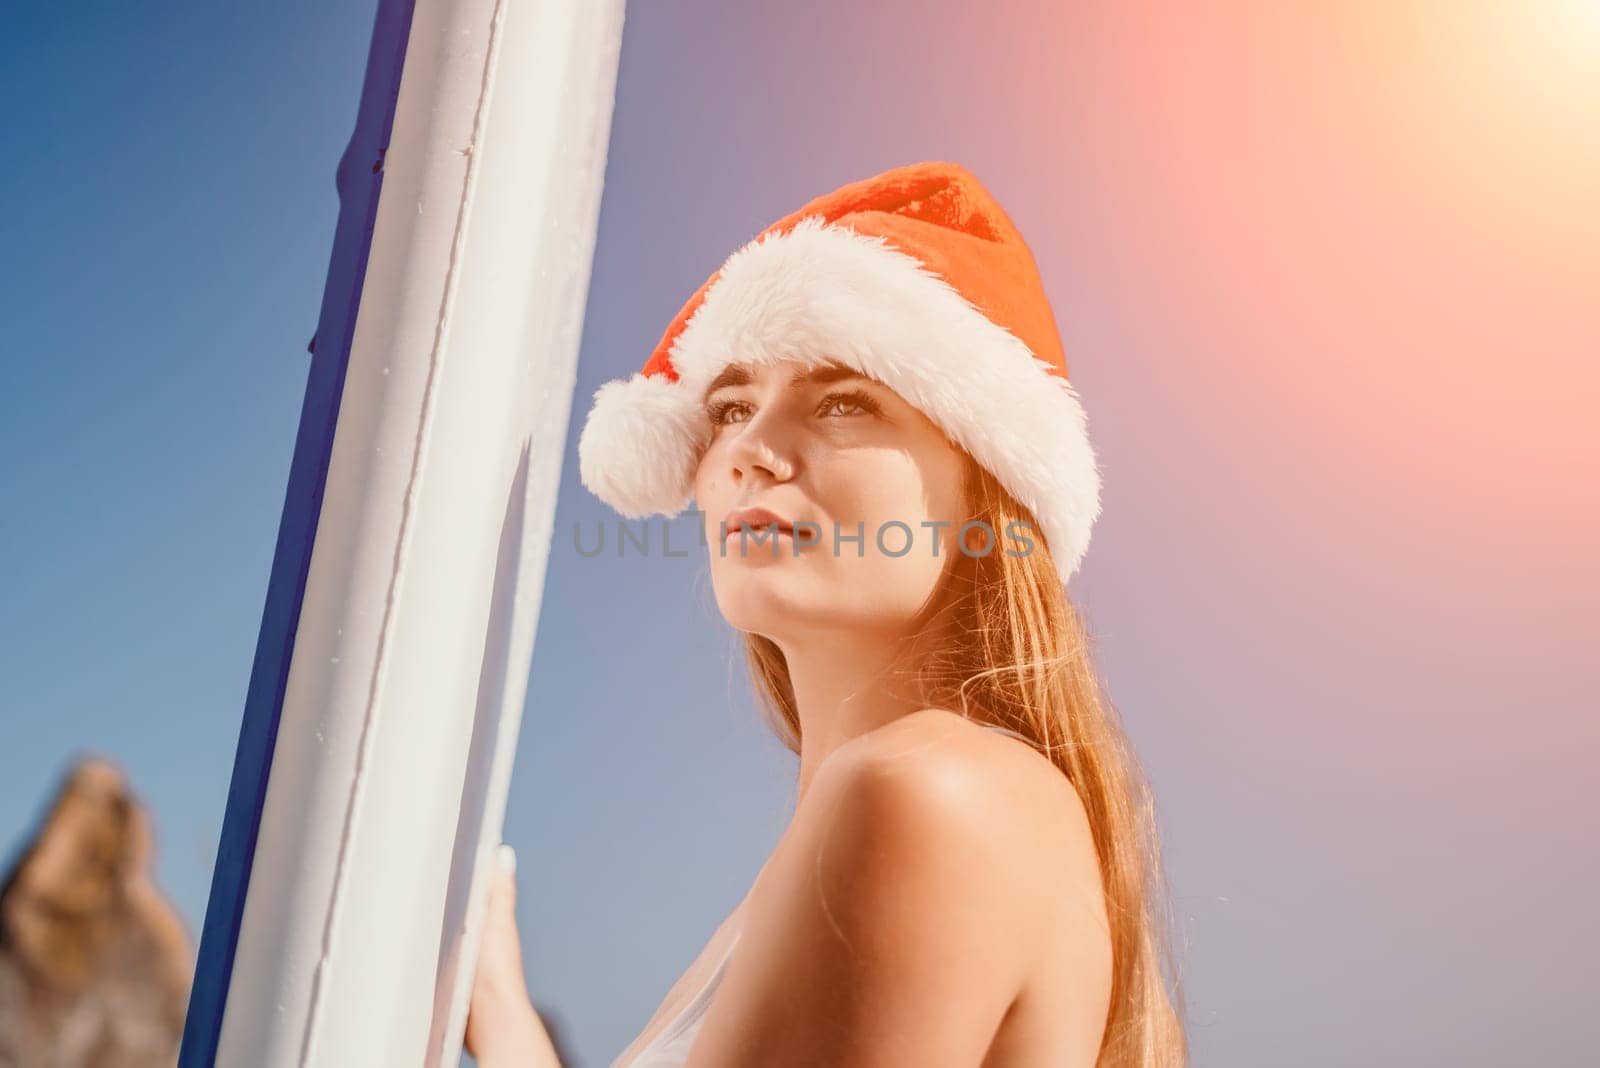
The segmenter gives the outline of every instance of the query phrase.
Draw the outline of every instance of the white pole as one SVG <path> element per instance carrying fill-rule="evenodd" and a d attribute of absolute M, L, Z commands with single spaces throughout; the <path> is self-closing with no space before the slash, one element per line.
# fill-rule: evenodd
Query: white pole
<path fill-rule="evenodd" d="M 596 232 L 621 38 L 624 0 L 417 0 L 410 16 L 365 270 L 356 289 L 354 321 L 298 611 L 287 610 L 297 478 L 302 513 L 316 470 L 307 401 L 207 919 L 197 980 L 219 985 L 190 1004 L 184 1065 L 456 1065 L 459 1055 L 489 862 L 500 831 L 542 593 Z M 332 270 L 316 347 L 338 343 L 325 337 L 336 272 Z M 282 652 L 288 668 L 274 701 L 271 650 Z M 385 0 L 378 18 L 392 17 L 404 4 Z"/>

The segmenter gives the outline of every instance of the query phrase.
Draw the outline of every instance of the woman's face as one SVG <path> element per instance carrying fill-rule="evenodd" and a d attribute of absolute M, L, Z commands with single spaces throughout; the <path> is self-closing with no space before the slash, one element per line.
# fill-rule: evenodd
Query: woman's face
<path fill-rule="evenodd" d="M 852 628 L 894 637 L 916 629 L 957 548 L 958 531 L 968 517 L 962 498 L 963 456 L 938 426 L 885 385 L 835 364 L 812 366 L 793 360 L 729 366 L 712 384 L 704 399 L 712 435 L 695 474 L 694 499 L 704 516 L 714 590 L 720 610 L 733 627 L 774 639 L 822 629 Z M 793 530 L 793 535 L 753 523 L 746 534 L 729 513 L 756 508 L 768 509 Z"/>

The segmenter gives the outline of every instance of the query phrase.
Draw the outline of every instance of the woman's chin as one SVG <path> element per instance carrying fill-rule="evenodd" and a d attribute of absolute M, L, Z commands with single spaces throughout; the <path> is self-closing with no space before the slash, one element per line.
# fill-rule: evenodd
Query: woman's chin
<path fill-rule="evenodd" d="M 736 629 L 770 636 L 830 618 L 828 598 L 810 582 L 794 581 L 799 577 L 774 568 L 748 570 L 734 575 L 725 575 L 712 583 L 721 615 Z"/>

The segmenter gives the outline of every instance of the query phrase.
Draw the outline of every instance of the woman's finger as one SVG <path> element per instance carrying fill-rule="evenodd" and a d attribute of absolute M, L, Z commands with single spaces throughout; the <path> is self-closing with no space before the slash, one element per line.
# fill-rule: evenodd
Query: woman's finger
<path fill-rule="evenodd" d="M 497 849 L 495 878 L 492 883 L 491 895 L 498 889 L 506 907 L 514 907 L 516 892 L 515 878 L 516 864 L 516 855 L 512 846 L 503 842 Z"/>
<path fill-rule="evenodd" d="M 526 1006 L 526 987 L 515 917 L 516 889 L 514 875 L 516 860 L 512 847 L 504 844 L 497 848 L 487 901 L 483 937 L 477 965 L 464 1040 L 466 1051 L 478 1058 L 485 1043 L 519 1019 Z"/>
<path fill-rule="evenodd" d="M 491 938 L 502 939 L 514 936 L 516 926 L 515 911 L 517 893 L 514 875 L 514 855 L 503 845 L 497 852 L 496 861 L 491 877 L 485 916 L 486 931 Z"/>

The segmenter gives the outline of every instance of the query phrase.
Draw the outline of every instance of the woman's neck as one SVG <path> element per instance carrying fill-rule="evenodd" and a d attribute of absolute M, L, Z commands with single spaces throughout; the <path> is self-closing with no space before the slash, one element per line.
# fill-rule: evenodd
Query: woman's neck
<path fill-rule="evenodd" d="M 796 804 L 803 799 L 819 765 L 840 745 L 921 707 L 897 666 L 898 642 L 852 634 L 835 633 L 827 638 L 783 646 L 801 730 L 802 740 Z"/>
<path fill-rule="evenodd" d="M 908 632 L 894 634 L 868 633 L 857 630 L 831 630 L 777 641 L 784 655 L 801 729 L 800 767 L 797 784 L 796 810 L 822 762 L 845 742 L 927 706 L 927 696 L 914 667 L 933 649 L 950 621 L 944 612 L 937 617 L 918 620 Z"/>

